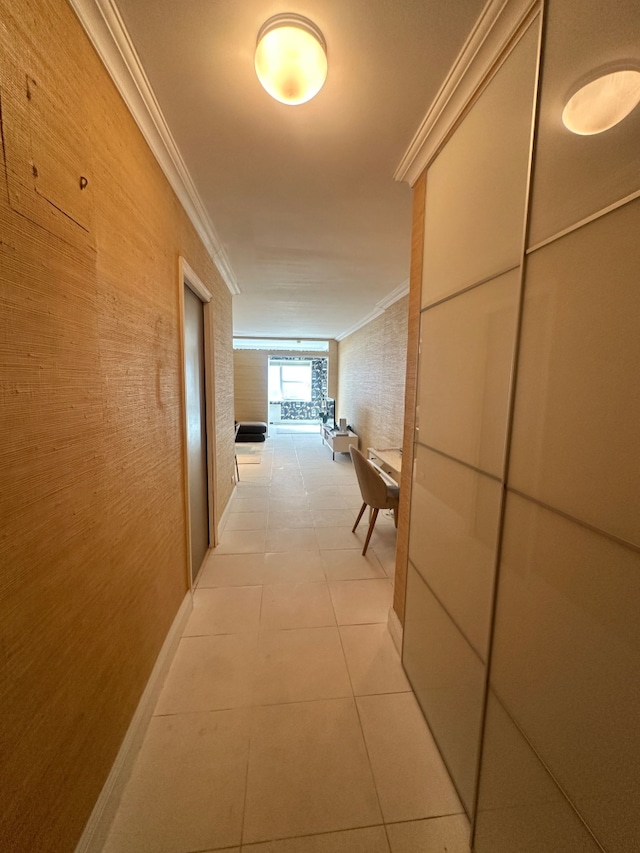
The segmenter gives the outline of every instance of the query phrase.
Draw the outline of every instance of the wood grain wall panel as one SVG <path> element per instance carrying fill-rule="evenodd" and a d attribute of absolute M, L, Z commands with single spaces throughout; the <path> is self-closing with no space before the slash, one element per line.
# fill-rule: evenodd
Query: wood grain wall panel
<path fill-rule="evenodd" d="M 367 447 L 401 447 L 403 432 L 407 333 L 408 297 L 403 297 L 391 306 L 381 315 L 360 329 L 339 342 L 339 376 L 336 418 L 345 417 L 359 437 L 361 450 L 365 453 Z"/>
<path fill-rule="evenodd" d="M 426 190 L 426 171 L 420 177 L 414 186 L 413 195 L 413 208 L 410 283 L 404 412 L 403 457 L 398 524 L 398 533 L 396 553 L 396 566 L 394 582 L 394 609 L 401 623 L 404 624 L 408 551 L 414 440 L 420 324 L 421 292 L 424 239 L 424 225 Z"/>
<path fill-rule="evenodd" d="M 336 399 L 338 392 L 339 362 L 339 346 L 337 340 L 329 340 L 329 358 L 328 367 L 327 390 L 327 395 L 331 398 Z"/>
<path fill-rule="evenodd" d="M 182 254 L 213 294 L 215 331 L 218 517 L 231 493 L 233 396 L 230 294 L 71 10 L 64 0 L 0 0 L 0 87 L 3 134 L 13 117 L 9 106 L 20 94 L 11 88 L 27 68 L 47 69 L 53 98 L 71 112 L 79 100 L 85 105 L 86 147 L 92 152 L 90 235 L 78 226 L 58 228 L 53 205 L 45 217 L 18 210 L 10 201 L 5 163 L 0 173 L 0 630 L 3 653 L 0 665 L 0 755 L 0 850 L 72 851 L 110 769 L 164 639 L 187 590 L 186 540 L 183 477 L 178 257 Z M 33 121 L 31 134 L 50 133 Z M 16 150 L 17 159 L 30 157 L 28 150 Z M 53 133 L 47 144 L 63 144 Z"/>
<path fill-rule="evenodd" d="M 234 350 L 233 356 L 234 366 L 235 401 L 235 418 L 239 421 L 268 421 L 268 362 L 269 352 L 260 350 Z"/>
<path fill-rule="evenodd" d="M 232 339 L 233 335 L 232 322 L 232 297 L 227 287 L 217 287 L 213 293 L 212 304 L 214 331 L 214 366 L 216 454 L 215 486 L 216 490 L 215 514 L 217 527 L 233 491 L 235 479 L 234 452 L 234 377 Z"/>

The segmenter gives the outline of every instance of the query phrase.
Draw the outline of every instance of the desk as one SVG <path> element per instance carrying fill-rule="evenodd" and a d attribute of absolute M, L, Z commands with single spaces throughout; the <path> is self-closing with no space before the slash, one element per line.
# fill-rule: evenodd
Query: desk
<path fill-rule="evenodd" d="M 400 485 L 400 479 L 402 463 L 402 454 L 400 449 L 396 448 L 388 448 L 384 449 L 368 448 L 368 457 L 375 467 L 394 481 L 395 485 Z"/>
<path fill-rule="evenodd" d="M 351 431 L 341 433 L 331 428 L 326 424 L 320 424 L 321 436 L 323 443 L 327 444 L 332 452 L 334 462 L 335 460 L 335 452 L 342 452 L 348 453 L 350 445 L 354 445 L 357 449 L 359 445 L 358 435 Z"/>

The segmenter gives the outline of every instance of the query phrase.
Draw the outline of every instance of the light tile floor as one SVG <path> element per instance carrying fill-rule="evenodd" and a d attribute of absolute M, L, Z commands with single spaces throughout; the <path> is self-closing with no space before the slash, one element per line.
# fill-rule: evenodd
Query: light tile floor
<path fill-rule="evenodd" d="M 221 850 L 241 853 L 468 853 L 468 823 L 405 676 L 386 626 L 391 601 L 396 531 L 392 520 L 381 513 L 366 557 L 361 556 L 367 521 L 350 533 L 361 499 L 349 456 L 338 453 L 335 462 L 317 434 L 277 435 L 261 446 L 256 463 L 240 465 L 241 478 L 219 546 L 207 557 L 194 596 L 194 605 L 107 840 L 103 853 L 202 853 Z"/>

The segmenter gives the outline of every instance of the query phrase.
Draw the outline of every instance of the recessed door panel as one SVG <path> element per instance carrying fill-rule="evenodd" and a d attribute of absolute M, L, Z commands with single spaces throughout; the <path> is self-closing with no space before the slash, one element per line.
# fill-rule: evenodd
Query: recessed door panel
<path fill-rule="evenodd" d="M 422 306 L 427 306 L 470 285 L 502 272 L 519 263 L 522 248 L 538 32 L 535 23 L 521 40 L 483 92 L 428 170 L 427 179 Z"/>
<path fill-rule="evenodd" d="M 185 285 L 184 290 L 184 321 L 185 369 L 188 483 L 191 548 L 191 576 L 195 579 L 209 546 L 209 519 L 208 496 L 207 451 L 204 342 L 204 323 L 203 302 Z"/>

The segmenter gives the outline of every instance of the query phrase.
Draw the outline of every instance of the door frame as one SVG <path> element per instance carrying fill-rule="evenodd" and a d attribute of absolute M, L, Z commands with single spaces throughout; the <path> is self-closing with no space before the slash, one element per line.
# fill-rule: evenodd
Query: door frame
<path fill-rule="evenodd" d="M 209 548 L 214 547 L 218 544 L 218 536 L 216 518 L 217 499 L 215 477 L 215 445 L 214 360 L 214 334 L 213 325 L 212 294 L 183 256 L 179 256 L 179 316 L 182 422 L 183 471 L 185 506 L 186 542 L 186 569 L 189 588 L 193 590 L 191 563 L 192 552 L 191 535 L 191 521 L 188 470 L 186 379 L 184 287 L 188 287 L 200 300 L 203 305 L 204 335 L 205 403 L 207 470 Z"/>

